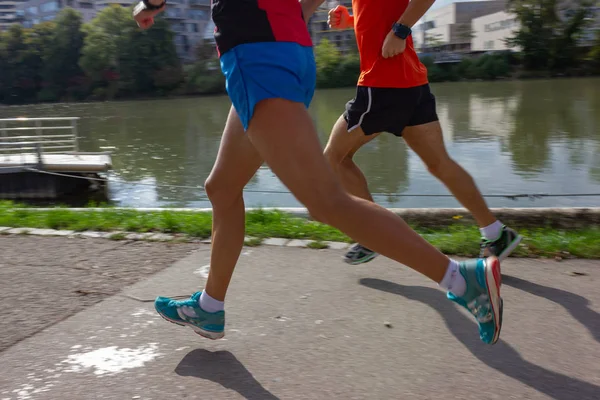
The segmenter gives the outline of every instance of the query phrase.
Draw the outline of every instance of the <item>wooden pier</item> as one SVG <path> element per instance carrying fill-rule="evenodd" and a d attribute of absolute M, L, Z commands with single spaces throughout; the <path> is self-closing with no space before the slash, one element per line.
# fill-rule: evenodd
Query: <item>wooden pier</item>
<path fill-rule="evenodd" d="M 0 199 L 21 200 L 51 200 L 59 201 L 73 199 L 84 199 L 88 197 L 103 201 L 108 200 L 108 185 L 107 174 L 112 168 L 111 154 L 107 152 L 80 152 L 77 127 L 78 117 L 60 117 L 56 118 L 24 118 L 0 119 Z"/>

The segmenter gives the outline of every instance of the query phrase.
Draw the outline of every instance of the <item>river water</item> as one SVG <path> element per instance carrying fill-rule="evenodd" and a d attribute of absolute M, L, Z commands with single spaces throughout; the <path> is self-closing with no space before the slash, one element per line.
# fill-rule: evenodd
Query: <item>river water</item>
<path fill-rule="evenodd" d="M 487 195 L 600 193 L 600 79 L 558 79 L 548 80 L 432 84 L 448 150 L 473 176 L 482 192 Z M 114 172 L 110 176 L 111 197 L 118 205 L 141 207 L 211 207 L 200 187 L 210 172 L 216 156 L 222 130 L 230 105 L 227 96 L 144 101 L 39 105 L 0 107 L 0 118 L 56 116 L 76 116 L 82 118 L 79 124 L 82 151 L 113 151 Z M 429 174 L 418 157 L 398 138 L 386 133 L 365 146 L 356 156 L 379 203 L 389 207 L 459 207 L 444 186 Z M 260 169 L 247 187 L 246 206 L 268 206 L 291 207 L 300 205 L 268 168 Z M 324 145 L 335 121 L 343 111 L 346 101 L 354 95 L 354 89 L 318 90 L 310 110 Z M 600 197 L 554 197 L 513 200 L 501 197 L 487 197 L 488 202 L 492 207 L 600 206 Z"/>

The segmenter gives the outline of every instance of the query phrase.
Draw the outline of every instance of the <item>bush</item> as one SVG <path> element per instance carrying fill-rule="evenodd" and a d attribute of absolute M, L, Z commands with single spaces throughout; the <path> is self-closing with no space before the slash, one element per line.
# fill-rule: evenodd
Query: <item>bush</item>
<path fill-rule="evenodd" d="M 322 88 L 329 88 L 355 86 L 360 72 L 360 60 L 358 55 L 353 53 L 346 55 L 342 55 L 336 47 L 324 38 L 315 48 L 315 58 L 317 70 L 317 87 Z"/>
<path fill-rule="evenodd" d="M 185 73 L 184 93 L 189 94 L 220 94 L 225 93 L 225 79 L 219 68 L 213 70 L 205 63 L 199 62 L 193 65 L 188 66 L 184 69 Z"/>

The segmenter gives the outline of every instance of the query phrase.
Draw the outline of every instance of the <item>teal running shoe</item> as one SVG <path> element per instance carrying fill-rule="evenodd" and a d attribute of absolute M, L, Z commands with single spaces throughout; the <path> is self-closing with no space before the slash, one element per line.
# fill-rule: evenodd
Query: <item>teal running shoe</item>
<path fill-rule="evenodd" d="M 224 333 L 225 315 L 224 311 L 213 313 L 209 313 L 203 310 L 198 303 L 202 292 L 196 292 L 189 299 L 181 300 L 175 300 L 164 297 L 158 297 L 155 301 L 155 308 L 159 315 L 169 322 L 182 326 L 188 326 L 192 328 L 194 332 L 204 337 L 215 340 L 224 337 Z"/>
<path fill-rule="evenodd" d="M 459 271 L 466 281 L 466 290 L 463 296 L 459 297 L 450 292 L 447 293 L 447 297 L 451 300 L 466 308 L 469 312 L 475 316 L 479 326 L 479 332 L 481 340 L 488 344 L 494 344 L 498 341 L 502 325 L 503 301 L 500 295 L 501 277 L 500 261 L 495 257 L 491 257 L 486 259 L 477 259 L 465 261 L 460 263 Z"/>

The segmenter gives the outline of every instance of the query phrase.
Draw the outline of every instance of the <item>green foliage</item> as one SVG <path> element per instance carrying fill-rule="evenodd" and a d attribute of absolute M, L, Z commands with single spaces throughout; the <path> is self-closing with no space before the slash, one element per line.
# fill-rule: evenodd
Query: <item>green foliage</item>
<path fill-rule="evenodd" d="M 509 44 L 521 49 L 523 56 L 523 66 L 529 70 L 548 70 L 556 72 L 562 72 L 578 64 L 579 58 L 577 52 L 577 41 L 590 19 L 593 4 L 592 0 L 577 0 L 570 3 L 568 9 L 562 8 L 562 3 L 557 0 L 512 0 L 509 4 L 509 10 L 517 16 L 520 26 L 514 37 L 509 40 Z"/>
<path fill-rule="evenodd" d="M 43 85 L 47 92 L 54 94 L 55 100 L 64 99 L 81 99 L 81 86 L 85 84 L 85 76 L 78 63 L 84 41 L 84 34 L 81 29 L 82 25 L 82 18 L 81 14 L 67 7 L 59 13 L 53 25 L 53 30 L 51 36 L 52 40 L 44 49 L 42 56 L 44 63 L 42 73 Z"/>
<path fill-rule="evenodd" d="M 36 25 L 31 29 L 25 29 L 19 25 L 14 25 L 6 32 L 0 34 L 0 102 L 11 104 L 44 101 L 81 100 L 89 97 L 102 99 L 151 94 L 167 94 L 179 87 L 184 79 L 183 70 L 175 49 L 174 36 L 167 21 L 159 17 L 151 30 L 143 31 L 137 27 L 131 16 L 131 10 L 117 5 L 113 5 L 103 10 L 88 24 L 83 25 L 81 14 L 67 7 L 61 11 L 55 21 Z"/>
<path fill-rule="evenodd" d="M 173 34 L 167 22 L 162 18 L 157 18 L 154 27 L 146 31 L 139 30 L 131 17 L 130 10 L 114 4 L 100 12 L 90 23 L 85 25 L 86 41 L 79 63 L 86 73 L 93 80 L 95 97 L 121 97 L 149 93 L 164 94 L 176 88 L 183 79 L 183 71 L 176 53 L 173 41 Z"/>
<path fill-rule="evenodd" d="M 31 228 L 44 228 L 73 230 L 78 232 L 88 230 L 94 231 L 113 232 L 109 239 L 120 240 L 125 238 L 127 232 L 145 233 L 150 232 L 181 234 L 196 238 L 207 238 L 211 236 L 212 214 L 206 213 L 171 211 L 143 212 L 132 209 L 111 209 L 75 211 L 58 208 L 47 210 L 37 210 L 33 208 L 18 208 L 10 202 L 0 202 L 0 226 Z M 516 226 L 525 239 L 516 250 L 515 255 L 521 257 L 574 257 L 600 259 L 600 228 L 594 226 L 567 230 L 542 227 L 526 229 Z M 246 240 L 247 245 L 255 246 L 260 244 L 264 238 L 272 237 L 313 240 L 309 247 L 316 249 L 328 247 L 324 241 L 335 241 L 353 243 L 351 239 L 332 227 L 277 211 L 254 210 L 246 214 L 246 234 L 253 239 Z M 479 231 L 477 226 L 452 221 L 438 227 L 412 227 L 421 235 L 444 253 L 462 256 L 477 256 L 479 249 Z"/>
<path fill-rule="evenodd" d="M 184 92 L 188 94 L 219 94 L 225 92 L 225 79 L 220 69 L 216 49 L 213 43 L 206 41 L 199 44 L 196 50 L 196 54 L 198 61 L 191 65 L 185 66 L 184 70 L 186 78 L 184 86 Z"/>
<path fill-rule="evenodd" d="M 41 54 L 28 46 L 29 37 L 29 32 L 18 25 L 12 25 L 8 31 L 2 34 L 0 41 L 0 98 L 4 103 L 11 104 L 26 102 L 35 100 L 36 94 L 40 85 L 41 78 L 40 74 L 42 66 Z"/>
<path fill-rule="evenodd" d="M 356 84 L 360 71 L 360 60 L 357 54 L 353 53 L 346 55 L 342 55 L 335 45 L 334 45 L 326 39 L 322 39 L 320 43 L 314 48 L 317 71 L 317 87 L 322 88 L 344 87 L 353 86 Z"/>
<path fill-rule="evenodd" d="M 422 60 L 423 64 L 427 67 L 429 80 L 435 82 L 465 80 L 493 80 L 510 76 L 512 72 L 511 61 L 513 56 L 508 53 L 499 53 L 495 54 L 487 54 L 474 58 L 463 58 L 461 62 L 456 64 L 434 64 L 433 58 L 425 56 Z"/>
<path fill-rule="evenodd" d="M 600 30 L 598 30 L 596 34 L 596 40 L 589 53 L 589 60 L 591 61 L 591 65 L 593 72 L 598 73 L 600 73 Z"/>
<path fill-rule="evenodd" d="M 82 24 L 81 14 L 69 8 L 62 9 L 54 22 L 45 22 L 28 29 L 16 24 L 0 34 L 0 103 L 13 104 L 47 101 L 81 100 L 86 98 L 101 99 L 174 94 L 220 94 L 225 92 L 225 81 L 220 69 L 214 44 L 205 41 L 197 47 L 197 62 L 183 66 L 176 53 L 173 33 L 167 20 L 159 16 L 151 30 L 140 30 L 133 21 L 130 8 L 113 5 L 103 10 L 90 23 Z M 490 80 L 511 76 L 540 76 L 584 72 L 600 73 L 600 32 L 594 46 L 584 52 L 576 45 L 591 19 L 592 0 L 574 0 L 567 9 L 557 0 L 510 0 L 509 10 L 516 15 L 520 27 L 508 43 L 521 53 L 488 54 L 478 57 L 467 57 L 458 64 L 435 64 L 431 58 L 423 58 L 432 82 L 472 79 Z M 317 87 L 324 88 L 355 86 L 360 72 L 360 61 L 356 48 L 343 55 L 332 42 L 324 39 L 314 48 L 317 71 Z M 443 44 L 438 35 L 427 35 L 427 47 L 431 50 Z M 474 35 L 469 25 L 460 26 L 459 36 L 466 40 Z"/>

